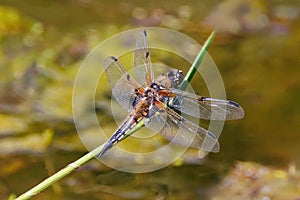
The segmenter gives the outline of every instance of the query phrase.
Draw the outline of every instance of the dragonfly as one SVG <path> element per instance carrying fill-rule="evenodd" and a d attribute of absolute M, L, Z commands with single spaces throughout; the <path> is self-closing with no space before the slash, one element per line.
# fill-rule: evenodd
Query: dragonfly
<path fill-rule="evenodd" d="M 186 116 L 198 119 L 215 120 L 232 120 L 244 118 L 244 110 L 238 103 L 228 100 L 217 99 L 201 96 L 179 89 L 180 85 L 184 79 L 183 71 L 176 69 L 171 69 L 168 73 L 159 75 L 155 80 L 150 57 L 147 34 L 146 30 L 140 30 L 137 34 L 134 56 L 134 76 L 130 75 L 121 64 L 116 57 L 111 56 L 104 59 L 104 69 L 112 91 L 112 95 L 121 106 L 130 112 L 118 128 L 108 140 L 97 156 L 100 157 L 120 141 L 127 137 L 129 132 L 139 123 L 143 120 L 145 126 L 158 133 L 171 142 L 177 144 L 191 147 L 208 152 L 219 152 L 219 147 L 218 138 L 210 131 L 200 126 Z"/>

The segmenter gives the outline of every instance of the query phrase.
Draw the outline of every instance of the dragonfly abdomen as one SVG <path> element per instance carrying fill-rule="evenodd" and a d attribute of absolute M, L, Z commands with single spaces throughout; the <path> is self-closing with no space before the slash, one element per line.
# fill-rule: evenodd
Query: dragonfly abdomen
<path fill-rule="evenodd" d="M 98 155 L 98 157 L 101 157 L 102 155 L 116 144 L 125 138 L 129 130 L 130 130 L 138 123 L 143 119 L 143 117 L 147 115 L 148 113 L 144 111 L 140 108 L 144 108 L 142 107 L 145 106 L 143 100 L 141 100 L 134 109 L 129 116 L 122 124 L 118 130 L 114 133 L 105 145 Z"/>
<path fill-rule="evenodd" d="M 128 121 L 125 121 L 121 126 L 111 137 L 107 142 L 103 148 L 98 155 L 98 157 L 100 157 L 107 151 L 120 141 L 123 139 L 126 134 L 135 123 L 136 125 L 136 122 L 132 123 L 132 120 Z"/>

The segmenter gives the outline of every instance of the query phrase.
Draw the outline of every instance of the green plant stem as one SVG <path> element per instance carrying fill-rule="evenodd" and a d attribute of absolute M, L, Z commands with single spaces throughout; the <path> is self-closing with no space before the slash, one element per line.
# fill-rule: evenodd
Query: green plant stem
<path fill-rule="evenodd" d="M 179 87 L 179 89 L 183 90 L 187 90 L 186 89 L 188 85 L 191 81 L 194 75 L 197 71 L 197 70 L 204 58 L 209 48 L 210 47 L 215 36 L 215 31 L 213 31 L 202 47 L 195 59 L 192 65 L 186 75 L 183 81 Z"/>
<path fill-rule="evenodd" d="M 85 155 L 77 160 L 71 163 L 64 168 L 59 171 L 43 181 L 37 185 L 20 196 L 15 199 L 18 200 L 25 200 L 30 198 L 36 195 L 40 192 L 47 188 L 61 179 L 67 175 L 93 158 L 98 155 L 98 154 L 102 149 L 106 143 L 104 143 L 90 152 Z M 210 36 L 205 43 L 201 49 L 192 65 L 180 87 L 181 90 L 185 90 L 187 86 L 192 79 L 197 70 L 206 54 L 206 53 L 212 42 L 214 38 L 216 32 L 212 32 Z M 126 137 L 122 138 L 124 139 L 132 134 L 144 126 L 144 123 L 142 119 L 131 131 L 128 132 Z"/>
<path fill-rule="evenodd" d="M 50 186 L 64 177 L 91 159 L 96 156 L 103 147 L 105 144 L 105 143 L 103 144 L 74 162 L 71 163 L 67 165 L 67 166 L 48 178 L 43 181 L 28 191 L 17 198 L 15 199 L 18 200 L 23 200 L 28 199 L 36 195 L 43 190 Z"/>
<path fill-rule="evenodd" d="M 53 184 L 72 172 L 73 171 L 87 162 L 99 154 L 99 153 L 105 145 L 107 143 L 104 143 L 90 152 L 86 154 L 82 157 L 75 161 L 69 164 L 64 168 L 59 171 L 43 181 L 28 191 L 17 198 L 15 199 L 18 200 L 25 200 L 30 198 L 36 195 L 40 192 Z M 129 136 L 131 135 L 138 130 L 143 127 L 144 123 L 141 123 L 142 121 L 139 123 L 132 129 L 128 132 L 126 137 L 122 138 L 124 139 Z"/>

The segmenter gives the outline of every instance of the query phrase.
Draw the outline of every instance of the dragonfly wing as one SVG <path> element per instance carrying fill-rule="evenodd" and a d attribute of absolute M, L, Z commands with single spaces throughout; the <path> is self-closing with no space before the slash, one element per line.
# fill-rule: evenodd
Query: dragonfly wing
<path fill-rule="evenodd" d="M 154 132 L 157 133 L 161 131 L 165 125 L 167 117 L 167 116 L 166 112 L 157 112 L 154 107 L 150 112 L 156 112 L 150 116 L 152 117 L 150 117 L 144 120 L 145 124 L 146 128 L 147 127 Z"/>
<path fill-rule="evenodd" d="M 176 97 L 173 102 L 172 107 L 188 115 L 195 117 L 199 117 L 203 119 L 214 120 L 229 120 L 240 119 L 244 117 L 244 111 L 242 107 L 237 103 L 233 101 L 210 98 L 200 96 L 180 90 L 172 88 L 170 88 L 170 93 L 174 93 Z M 198 107 L 200 109 L 194 109 Z"/>
<path fill-rule="evenodd" d="M 216 99 L 212 98 L 202 97 L 200 98 L 199 99 L 199 105 L 200 103 L 201 107 L 204 107 L 208 109 L 210 108 L 211 110 L 211 119 L 216 120 L 220 120 L 224 119 L 229 120 L 234 120 L 243 118 L 245 114 L 243 108 L 237 103 L 233 101 L 227 100 Z M 225 112 L 225 117 L 224 115 Z"/>
<path fill-rule="evenodd" d="M 219 152 L 219 144 L 214 134 L 190 121 L 184 118 L 177 113 L 173 110 L 167 107 L 166 106 L 165 112 L 157 112 L 153 115 L 150 118 L 146 124 L 147 127 L 156 132 L 158 132 L 167 139 L 175 143 L 200 149 L 208 152 L 212 151 L 213 152 Z"/>
<path fill-rule="evenodd" d="M 114 98 L 128 111 L 132 109 L 132 102 L 134 91 L 138 86 L 139 85 L 137 81 L 135 81 L 133 77 L 129 75 L 122 65 L 115 57 L 111 56 L 104 60 L 104 69 L 111 87 Z"/>
<path fill-rule="evenodd" d="M 137 77 L 138 81 L 144 85 L 149 85 L 152 83 L 153 79 L 153 72 L 151 64 L 149 48 L 148 50 L 148 45 L 147 32 L 144 30 L 142 30 L 138 32 L 136 42 L 135 57 L 134 64 L 134 68 L 135 76 Z"/>

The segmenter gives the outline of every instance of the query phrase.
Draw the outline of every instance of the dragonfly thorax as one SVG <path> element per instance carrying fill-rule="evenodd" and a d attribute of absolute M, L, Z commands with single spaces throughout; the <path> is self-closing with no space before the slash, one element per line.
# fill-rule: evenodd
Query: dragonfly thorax
<path fill-rule="evenodd" d="M 144 98 L 145 97 L 147 97 L 148 101 L 152 102 L 157 96 L 160 88 L 158 84 L 154 83 L 153 82 L 150 86 L 145 88 Z"/>
<path fill-rule="evenodd" d="M 149 85 L 151 86 L 137 88 L 134 92 L 134 99 L 132 105 L 134 107 L 136 107 L 142 100 L 143 107 L 151 107 L 154 103 L 156 101 L 160 101 L 164 102 L 167 100 L 162 100 L 161 97 L 160 91 L 165 88 L 163 86 L 154 82 Z"/>

